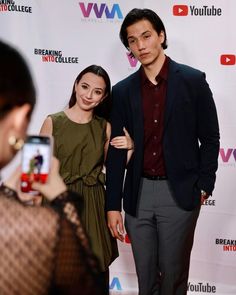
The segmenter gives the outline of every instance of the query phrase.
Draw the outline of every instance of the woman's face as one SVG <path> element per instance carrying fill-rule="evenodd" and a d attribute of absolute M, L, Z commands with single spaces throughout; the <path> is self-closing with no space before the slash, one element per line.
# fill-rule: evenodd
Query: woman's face
<path fill-rule="evenodd" d="M 105 82 L 103 78 L 93 73 L 87 73 L 82 76 L 82 77 L 80 81 L 75 85 L 76 101 L 77 104 L 81 110 L 87 111 L 91 111 L 103 100 L 105 96 L 106 86 Z"/>

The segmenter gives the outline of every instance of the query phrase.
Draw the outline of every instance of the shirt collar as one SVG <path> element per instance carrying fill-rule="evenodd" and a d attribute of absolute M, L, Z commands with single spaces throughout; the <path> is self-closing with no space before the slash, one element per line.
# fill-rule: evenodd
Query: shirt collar
<path fill-rule="evenodd" d="M 157 82 L 161 81 L 162 80 L 167 81 L 168 73 L 168 67 L 170 58 L 167 55 L 166 57 L 162 67 L 160 71 L 155 78 Z M 149 79 L 148 79 L 144 70 L 142 66 L 141 68 L 141 79 L 142 85 L 146 85 L 146 84 L 150 85 L 150 83 L 152 84 Z"/>

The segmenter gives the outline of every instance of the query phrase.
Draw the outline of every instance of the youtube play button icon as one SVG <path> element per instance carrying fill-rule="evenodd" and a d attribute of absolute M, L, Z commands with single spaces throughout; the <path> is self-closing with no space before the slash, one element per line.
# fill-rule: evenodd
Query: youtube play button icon
<path fill-rule="evenodd" d="M 235 65 L 236 63 L 236 56 L 231 54 L 222 54 L 220 58 L 220 63 L 223 65 Z"/>
<path fill-rule="evenodd" d="M 176 16 L 187 16 L 188 14 L 188 6 L 186 5 L 174 5 L 173 8 L 173 15 Z"/>

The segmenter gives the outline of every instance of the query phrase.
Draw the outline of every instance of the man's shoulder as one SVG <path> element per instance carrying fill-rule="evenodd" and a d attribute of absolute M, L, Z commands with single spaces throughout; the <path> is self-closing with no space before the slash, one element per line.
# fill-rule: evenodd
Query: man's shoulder
<path fill-rule="evenodd" d="M 128 86 L 132 83 L 137 79 L 139 79 L 139 70 L 137 70 L 137 71 L 131 74 L 123 79 L 119 81 L 112 87 L 117 88 Z"/>
<path fill-rule="evenodd" d="M 170 60 L 170 68 L 175 71 L 181 73 L 183 76 L 190 77 L 202 76 L 204 73 L 204 72 L 200 70 L 189 65 L 177 62 L 171 59 Z"/>

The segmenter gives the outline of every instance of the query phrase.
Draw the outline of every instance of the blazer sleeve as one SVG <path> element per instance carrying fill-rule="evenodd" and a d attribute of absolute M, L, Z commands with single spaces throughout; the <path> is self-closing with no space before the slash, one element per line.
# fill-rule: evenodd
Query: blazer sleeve
<path fill-rule="evenodd" d="M 123 149 L 117 149 L 109 145 L 108 152 L 106 162 L 106 211 L 121 211 L 121 203 L 124 177 L 126 164 L 127 150 Z M 112 90 L 112 100 L 111 123 L 111 138 L 118 136 L 124 135 L 123 128 L 126 124 L 125 115 L 125 109 L 124 111 L 125 104 L 121 103 L 125 99 L 125 95 L 122 90 L 122 87 L 118 86 L 114 86 Z"/>
<path fill-rule="evenodd" d="M 200 172 L 199 176 L 198 185 L 199 189 L 203 189 L 209 194 L 213 192 L 216 177 L 216 173 L 218 166 L 219 141 L 220 137 L 218 120 L 216 108 L 213 98 L 213 96 L 208 84 L 205 78 L 205 74 L 203 72 L 199 80 L 198 91 L 198 105 L 197 103 L 198 111 L 198 136 L 200 144 Z"/>

